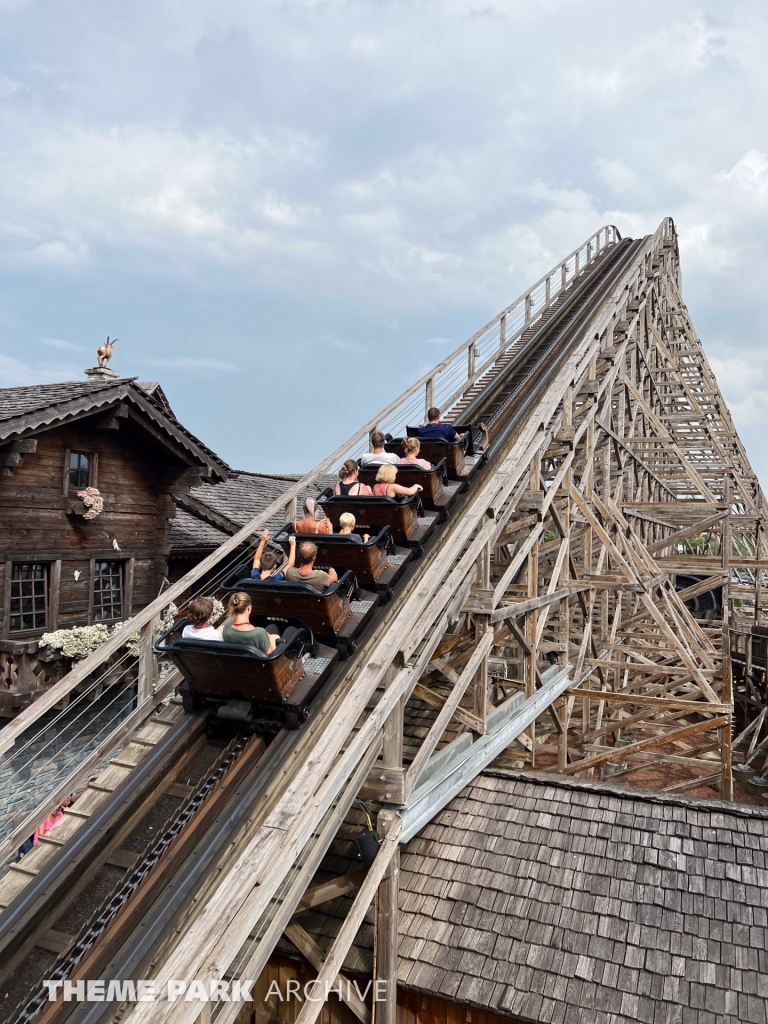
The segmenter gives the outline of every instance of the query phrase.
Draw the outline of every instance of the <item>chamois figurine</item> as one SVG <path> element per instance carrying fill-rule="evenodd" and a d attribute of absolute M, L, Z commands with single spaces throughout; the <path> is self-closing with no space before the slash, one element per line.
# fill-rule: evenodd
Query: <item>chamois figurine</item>
<path fill-rule="evenodd" d="M 113 346 L 119 339 L 111 339 L 107 335 L 106 343 L 97 347 L 98 366 L 102 368 L 106 367 L 112 357 L 113 351 Z"/>

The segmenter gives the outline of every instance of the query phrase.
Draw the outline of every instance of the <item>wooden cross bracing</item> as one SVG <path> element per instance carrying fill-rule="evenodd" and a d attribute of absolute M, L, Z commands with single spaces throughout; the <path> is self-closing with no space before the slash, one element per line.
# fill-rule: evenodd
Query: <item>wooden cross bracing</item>
<path fill-rule="evenodd" d="M 396 986 L 397 872 L 393 836 L 408 838 L 416 804 L 421 815 L 438 813 L 452 789 L 489 762 L 575 776 L 652 777 L 657 788 L 676 792 L 716 784 L 723 799 L 732 799 L 731 740 L 733 709 L 729 628 L 760 620 L 765 556 L 762 494 L 680 297 L 677 240 L 672 221 L 666 220 L 576 337 L 567 360 L 470 497 L 376 637 L 371 638 L 342 698 L 311 726 L 301 761 L 260 817 L 255 815 L 237 857 L 189 922 L 178 942 L 158 960 L 157 981 L 254 976 L 285 928 L 324 979 L 334 981 L 377 887 L 377 969 L 390 995 Z M 328 843 L 350 794 L 350 773 L 360 794 L 377 810 L 385 843 L 323 960 L 292 918 Z M 197 1010 L 187 1003 L 156 1004 L 131 1010 L 130 1023 L 193 1021 Z M 722 617 L 696 620 L 689 603 L 722 586 Z M 213 1019 L 231 1024 L 238 1008 L 222 1002 Z M 306 1003 L 299 1024 L 313 1024 L 321 1007 Z M 732 582 L 732 570 L 744 566 L 750 583 Z M 394 998 L 375 1015 L 393 1021 Z M 744 737 L 756 744 L 766 716 Z M 734 537 L 745 541 L 734 557 Z M 499 757 L 498 736 L 508 737 Z M 677 576 L 689 577 L 679 593 Z"/>

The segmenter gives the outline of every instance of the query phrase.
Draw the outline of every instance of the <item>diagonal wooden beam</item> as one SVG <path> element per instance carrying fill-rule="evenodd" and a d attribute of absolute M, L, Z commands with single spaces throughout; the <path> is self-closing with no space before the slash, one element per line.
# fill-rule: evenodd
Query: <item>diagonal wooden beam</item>
<path fill-rule="evenodd" d="M 660 438 L 668 443 L 688 473 L 691 479 L 705 499 L 713 502 L 717 500 L 695 467 L 693 466 L 666 427 L 649 406 L 640 392 L 625 374 L 622 378 L 622 383 L 631 391 L 638 405 Z"/>
<path fill-rule="evenodd" d="M 647 546 L 646 549 L 651 555 L 663 550 L 680 540 L 683 540 L 712 526 L 729 515 L 727 511 L 715 514 L 683 528 Z"/>
<path fill-rule="evenodd" d="M 391 860 L 398 848 L 398 841 L 402 826 L 402 821 L 399 816 L 395 816 L 364 882 L 359 891 L 339 932 L 329 948 L 324 962 L 318 973 L 316 992 L 320 992 L 320 997 L 315 1001 L 306 1001 L 297 1017 L 296 1024 L 315 1024 L 324 1004 L 323 994 L 328 990 L 336 977 L 352 944 Z"/>
<path fill-rule="evenodd" d="M 494 630 L 489 629 L 482 637 L 462 672 L 451 693 L 423 741 L 406 774 L 405 781 L 406 798 L 410 795 L 419 777 L 422 773 L 460 701 L 474 677 L 483 660 L 495 642 Z"/>
<path fill-rule="evenodd" d="M 298 923 L 292 923 L 285 930 L 285 935 L 316 970 L 321 970 L 325 956 L 324 951 L 304 929 Z M 372 1017 L 371 1011 L 353 988 L 349 980 L 340 972 L 336 977 L 331 988 L 335 988 L 341 999 L 363 1024 L 370 1024 Z"/>
<path fill-rule="evenodd" d="M 720 716 L 715 718 L 689 725 L 660 736 L 654 736 L 624 747 L 614 748 L 609 751 L 571 764 L 564 768 L 553 766 L 544 770 L 550 773 L 569 774 L 575 774 L 601 765 L 617 758 L 626 758 L 636 752 L 644 750 L 655 745 L 665 745 L 679 739 L 704 731 L 714 730 L 727 725 L 730 720 L 729 716 Z"/>
<path fill-rule="evenodd" d="M 359 888 L 364 880 L 366 872 L 361 868 L 309 888 L 301 900 L 297 908 L 296 913 L 312 908 L 330 900 L 343 896 Z"/>

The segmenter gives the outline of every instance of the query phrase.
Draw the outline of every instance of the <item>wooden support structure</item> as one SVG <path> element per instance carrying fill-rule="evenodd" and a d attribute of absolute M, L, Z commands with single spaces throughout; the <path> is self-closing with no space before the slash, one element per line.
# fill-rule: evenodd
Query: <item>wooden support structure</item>
<path fill-rule="evenodd" d="M 210 981 L 239 965 L 263 966 L 283 927 L 319 971 L 318 981 L 333 983 L 375 894 L 376 976 L 388 993 L 374 1008 L 375 1024 L 394 1024 L 397 971 L 397 843 L 401 822 L 419 799 L 432 815 L 451 797 L 446 765 L 456 764 L 458 777 L 476 752 L 490 749 L 493 736 L 505 736 L 501 762 L 586 778 L 636 772 L 666 791 L 697 791 L 716 783 L 723 799 L 732 799 L 731 757 L 734 696 L 760 715 L 766 679 L 735 677 L 736 639 L 761 625 L 768 564 L 762 494 L 680 296 L 677 235 L 670 219 L 643 241 L 600 304 L 585 319 L 561 363 L 470 489 L 459 515 L 449 520 L 439 544 L 426 550 L 413 585 L 391 605 L 384 626 L 368 639 L 336 696 L 329 697 L 302 737 L 301 756 L 252 826 L 235 859 L 157 969 L 158 988 L 170 977 Z M 321 962 L 290 919 L 312 879 L 299 872 L 304 889 L 238 960 L 308 843 L 318 864 L 318 847 L 329 838 L 322 824 L 355 770 L 363 798 L 376 801 L 382 846 Z M 352 449 L 376 423 L 394 431 L 394 410 L 437 404 L 454 423 L 493 372 L 500 372 L 526 331 L 534 331 L 564 287 L 573 289 L 619 235 L 611 228 L 600 231 L 354 436 Z M 190 1024 L 192 1010 L 180 1003 L 134 1007 L 124 1019 L 131 1024 Z M 330 466 L 328 460 L 279 499 L 280 510 Z M 296 1024 L 313 1024 L 321 1005 L 305 1003 Z M 741 722 L 738 736 L 758 743 L 765 717 L 751 731 Z M 218 1024 L 233 1024 L 236 1010 L 223 1003 L 216 1015 Z M 258 517 L 240 532 L 238 543 L 262 526 Z M 441 374 L 460 363 L 460 372 L 443 386 Z M 503 730 L 516 713 L 521 724 L 513 736 Z"/>

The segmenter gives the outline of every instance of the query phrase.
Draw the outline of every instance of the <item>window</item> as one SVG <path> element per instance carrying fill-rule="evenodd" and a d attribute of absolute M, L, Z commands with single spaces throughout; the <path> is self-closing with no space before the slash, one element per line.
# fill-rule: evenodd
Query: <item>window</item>
<path fill-rule="evenodd" d="M 47 564 L 29 563 L 21 563 L 12 565 L 10 600 L 10 633 L 45 629 L 47 625 L 48 587 L 48 568 Z"/>
<path fill-rule="evenodd" d="M 83 490 L 89 486 L 90 478 L 90 467 L 91 455 L 84 453 L 71 451 L 69 457 L 69 488 L 77 490 Z"/>
<path fill-rule="evenodd" d="M 96 561 L 94 568 L 93 591 L 93 622 L 99 622 L 116 620 L 122 618 L 123 594 L 123 563 L 116 561 Z"/>

